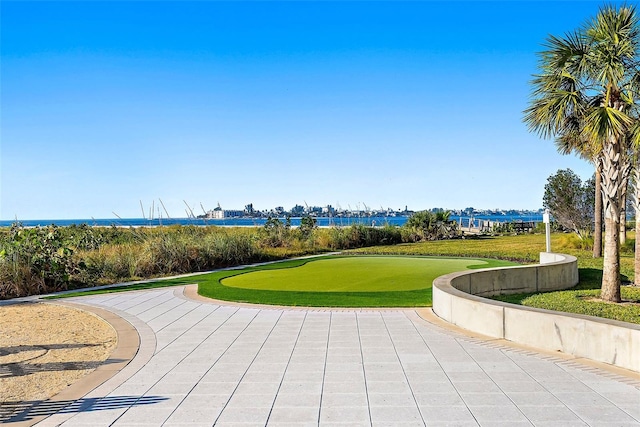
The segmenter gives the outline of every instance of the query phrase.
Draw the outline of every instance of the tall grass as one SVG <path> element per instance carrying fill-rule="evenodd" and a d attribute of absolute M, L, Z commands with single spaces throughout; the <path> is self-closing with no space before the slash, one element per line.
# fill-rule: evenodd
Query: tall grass
<path fill-rule="evenodd" d="M 381 245 L 391 245 L 401 243 L 403 239 L 401 228 L 388 225 L 380 228 L 370 227 L 359 224 L 354 224 L 348 227 L 334 227 L 316 230 L 318 247 L 331 250 L 339 250 Z"/>
<path fill-rule="evenodd" d="M 213 230 L 200 230 L 196 232 L 175 229 L 171 229 L 137 232 L 144 237 L 142 241 L 119 244 L 106 244 L 95 250 L 81 252 L 78 258 L 84 261 L 86 268 L 78 278 L 81 283 L 109 283 L 121 280 L 154 277 L 172 274 L 195 272 L 259 261 L 263 258 L 255 243 L 256 239 L 255 233 L 248 233 L 243 231 L 219 229 Z"/>

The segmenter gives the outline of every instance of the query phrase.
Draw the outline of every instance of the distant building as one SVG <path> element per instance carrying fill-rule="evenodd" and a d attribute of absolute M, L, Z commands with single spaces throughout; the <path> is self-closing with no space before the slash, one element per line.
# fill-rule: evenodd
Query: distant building
<path fill-rule="evenodd" d="M 218 207 L 213 210 L 207 211 L 207 218 L 212 219 L 219 219 L 239 217 L 243 217 L 246 213 L 242 210 L 224 210 Z"/>
<path fill-rule="evenodd" d="M 322 208 L 322 213 L 325 214 L 332 215 L 335 213 L 335 209 L 330 205 L 326 205 L 328 206 Z"/>
<path fill-rule="evenodd" d="M 305 212 L 305 208 L 303 206 L 299 205 L 296 204 L 291 210 L 290 212 L 292 217 L 299 217 L 303 216 Z"/>

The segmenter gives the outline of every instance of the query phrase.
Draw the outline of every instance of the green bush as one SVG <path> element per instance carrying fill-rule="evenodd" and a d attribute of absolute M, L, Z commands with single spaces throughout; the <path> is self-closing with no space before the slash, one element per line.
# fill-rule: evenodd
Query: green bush
<path fill-rule="evenodd" d="M 635 244 L 636 240 L 628 238 L 623 245 L 622 243 L 620 249 L 620 250 L 622 254 L 633 255 L 635 252 Z"/>
<path fill-rule="evenodd" d="M 261 230 L 261 244 L 268 247 L 281 247 L 286 246 L 290 243 L 291 237 L 291 223 L 288 217 L 284 223 L 280 220 L 281 219 L 269 217 L 267 221 Z"/>
<path fill-rule="evenodd" d="M 559 249 L 564 250 L 570 249 L 574 250 L 574 249 L 591 251 L 593 248 L 594 240 L 592 236 L 581 238 L 575 233 L 566 233 L 564 234 L 560 234 L 560 236 L 557 240 Z"/>
<path fill-rule="evenodd" d="M 245 264 L 260 258 L 258 251 L 256 249 L 256 236 L 244 234 L 222 232 L 207 236 L 203 242 L 203 253 L 205 257 L 199 271 L 216 268 Z"/>
<path fill-rule="evenodd" d="M 459 234 L 457 224 L 455 221 L 450 220 L 450 212 L 446 211 L 433 213 L 429 211 L 421 211 L 413 214 L 403 226 L 407 231 L 406 235 L 409 242 L 428 241 L 457 238 Z"/>
<path fill-rule="evenodd" d="M 0 246 L 0 298 L 4 298 L 56 291 L 66 289 L 72 275 L 85 266 L 80 263 L 76 264 L 72 249 L 66 245 L 59 227 L 54 226 L 44 227 L 26 228 L 19 224 L 14 224 L 8 233 L 4 233 Z"/>
<path fill-rule="evenodd" d="M 301 218 L 301 222 L 298 230 L 300 233 L 302 239 L 307 240 L 312 239 L 314 232 L 317 228 L 317 223 L 316 219 L 312 217 L 307 215 L 307 216 Z"/>

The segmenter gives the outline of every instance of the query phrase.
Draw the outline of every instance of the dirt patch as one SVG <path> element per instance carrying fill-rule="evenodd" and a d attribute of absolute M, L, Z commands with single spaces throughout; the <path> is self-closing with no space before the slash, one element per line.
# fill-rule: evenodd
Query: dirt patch
<path fill-rule="evenodd" d="M 90 313 L 68 307 L 51 304 L 37 303 L 27 303 L 0 307 L 0 402 L 6 403 L 44 400 L 53 396 L 69 385 L 91 372 L 110 356 L 117 343 L 117 332 L 105 321 Z"/>

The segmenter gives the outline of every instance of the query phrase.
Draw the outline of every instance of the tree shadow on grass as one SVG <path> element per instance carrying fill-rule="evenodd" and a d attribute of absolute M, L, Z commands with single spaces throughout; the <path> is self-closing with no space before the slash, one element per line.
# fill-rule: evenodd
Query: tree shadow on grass
<path fill-rule="evenodd" d="M 603 273 L 601 269 L 587 268 L 579 268 L 579 283 L 572 289 L 577 290 L 597 290 L 601 289 L 602 283 L 602 279 Z M 628 276 L 622 274 L 621 279 L 622 283 L 630 282 Z"/>
<path fill-rule="evenodd" d="M 105 410 L 119 409 L 137 406 L 155 404 L 167 400 L 167 397 L 157 396 L 109 396 L 98 398 L 84 398 L 76 400 L 61 400 L 59 401 L 51 400 L 13 402 L 0 402 L 0 423 L 9 423 L 29 421 L 39 417 L 46 417 L 58 413 L 64 414 Z"/>
<path fill-rule="evenodd" d="M 586 268 L 579 268 L 579 283 L 572 289 L 581 290 L 592 290 L 601 288 L 602 280 L 602 269 Z"/>

